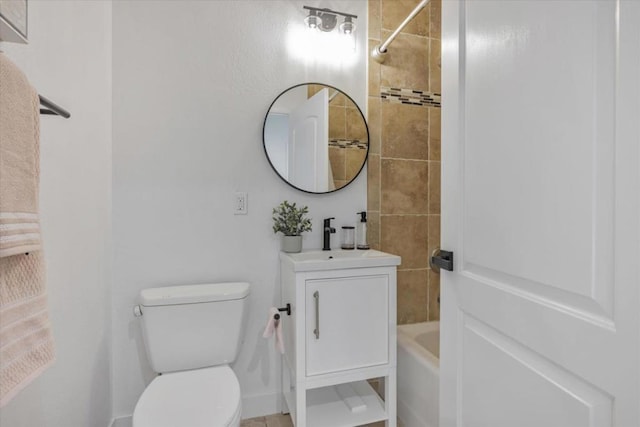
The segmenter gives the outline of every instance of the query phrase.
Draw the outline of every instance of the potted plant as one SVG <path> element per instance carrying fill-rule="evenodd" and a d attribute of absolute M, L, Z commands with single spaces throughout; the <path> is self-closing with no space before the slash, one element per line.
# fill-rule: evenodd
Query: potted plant
<path fill-rule="evenodd" d="M 273 219 L 274 223 L 273 227 L 274 233 L 280 232 L 283 234 L 281 247 L 284 252 L 293 253 L 301 252 L 302 247 L 302 238 L 301 233 L 313 230 L 311 220 L 305 216 L 308 214 L 308 206 L 298 208 L 295 202 L 291 205 L 286 199 L 277 207 L 273 209 Z"/>

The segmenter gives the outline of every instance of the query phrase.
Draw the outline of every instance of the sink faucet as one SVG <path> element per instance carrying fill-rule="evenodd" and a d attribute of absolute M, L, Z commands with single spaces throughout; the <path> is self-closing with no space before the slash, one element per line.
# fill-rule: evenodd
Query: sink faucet
<path fill-rule="evenodd" d="M 330 245 L 330 235 L 336 232 L 335 228 L 331 227 L 331 220 L 336 219 L 332 217 L 331 218 L 327 218 L 323 220 L 323 251 L 327 251 L 331 250 Z"/>

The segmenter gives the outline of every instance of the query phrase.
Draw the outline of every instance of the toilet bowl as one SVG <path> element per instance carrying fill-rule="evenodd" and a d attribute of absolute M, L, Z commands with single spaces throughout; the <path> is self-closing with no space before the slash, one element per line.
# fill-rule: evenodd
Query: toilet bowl
<path fill-rule="evenodd" d="M 239 383 L 235 374 L 228 365 L 199 369 L 162 375 L 155 378 L 144 391 L 136 406 L 133 417 L 133 427 L 239 427 L 241 417 L 241 400 Z"/>
<path fill-rule="evenodd" d="M 240 346 L 245 315 L 245 301 L 249 293 L 249 284 L 241 282 L 179 286 L 143 290 L 140 295 L 140 304 L 133 309 L 141 321 L 147 355 L 152 369 L 160 374 L 148 385 L 137 402 L 133 416 L 133 427 L 239 427 L 241 416 L 241 393 L 238 379 L 229 365 L 235 360 Z"/>

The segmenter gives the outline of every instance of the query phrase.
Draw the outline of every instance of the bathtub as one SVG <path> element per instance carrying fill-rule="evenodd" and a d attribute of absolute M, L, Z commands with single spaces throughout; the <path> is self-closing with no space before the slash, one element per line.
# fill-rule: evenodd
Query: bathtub
<path fill-rule="evenodd" d="M 439 322 L 425 322 L 398 326 L 397 379 L 397 404 L 398 416 L 404 427 L 439 427 Z"/>

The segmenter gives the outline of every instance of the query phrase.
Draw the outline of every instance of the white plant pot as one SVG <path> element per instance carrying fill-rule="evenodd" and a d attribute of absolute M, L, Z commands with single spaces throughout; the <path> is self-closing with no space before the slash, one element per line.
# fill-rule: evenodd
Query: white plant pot
<path fill-rule="evenodd" d="M 301 252 L 302 248 L 302 235 L 292 236 L 282 235 L 282 241 L 281 248 L 283 252 L 292 253 L 297 253 Z"/>

